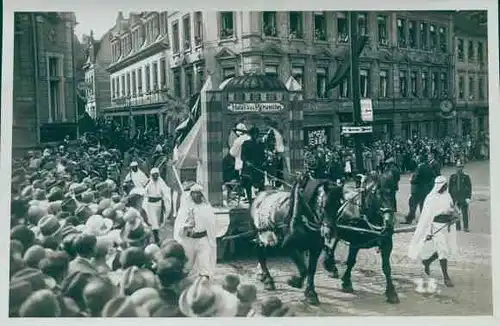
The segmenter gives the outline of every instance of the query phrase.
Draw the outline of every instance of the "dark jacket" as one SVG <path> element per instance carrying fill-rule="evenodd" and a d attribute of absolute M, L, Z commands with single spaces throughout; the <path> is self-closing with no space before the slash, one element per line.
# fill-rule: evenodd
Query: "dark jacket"
<path fill-rule="evenodd" d="M 256 170 L 251 167 L 252 166 L 257 168 L 261 170 L 265 160 L 265 149 L 264 144 L 255 140 L 251 139 L 246 141 L 242 145 L 241 154 L 241 158 L 243 162 L 243 170 L 242 168 L 243 173 L 251 175 L 256 173 Z"/>
<path fill-rule="evenodd" d="M 466 199 L 471 199 L 472 191 L 471 180 L 468 174 L 462 173 L 455 173 L 450 176 L 449 185 L 449 192 L 452 198 L 455 203 L 464 203 Z"/>
<path fill-rule="evenodd" d="M 428 193 L 432 189 L 434 182 L 435 177 L 435 172 L 429 164 L 425 163 L 420 163 L 417 167 L 412 177 L 411 182 L 412 193 Z"/>
<path fill-rule="evenodd" d="M 430 162 L 429 163 L 430 166 L 434 174 L 434 178 L 441 175 L 441 166 L 440 162 L 436 159 L 435 159 Z"/>

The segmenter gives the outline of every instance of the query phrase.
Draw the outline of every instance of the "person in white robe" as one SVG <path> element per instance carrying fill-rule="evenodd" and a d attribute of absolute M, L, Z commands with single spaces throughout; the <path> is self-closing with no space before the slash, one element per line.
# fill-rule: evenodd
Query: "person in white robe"
<path fill-rule="evenodd" d="M 250 135 L 247 132 L 247 128 L 243 123 L 239 123 L 236 127 L 234 132 L 238 137 L 234 141 L 231 146 L 229 151 L 230 155 L 234 157 L 235 161 L 235 170 L 240 174 L 243 167 L 243 162 L 241 158 L 241 152 L 242 146 L 244 142 L 251 139 Z"/>
<path fill-rule="evenodd" d="M 414 260 L 421 260 L 423 264 L 426 278 L 430 277 L 430 266 L 433 261 L 439 259 L 440 264 L 444 279 L 444 283 L 448 288 L 453 286 L 448 273 L 448 260 L 456 256 L 458 251 L 456 229 L 456 217 L 460 214 L 453 204 L 453 201 L 448 191 L 448 183 L 446 178 L 442 176 L 438 176 L 435 180 L 434 187 L 425 199 L 422 211 L 410 244 L 408 252 L 408 257 Z M 434 283 L 433 279 L 430 283 Z"/>
<path fill-rule="evenodd" d="M 159 231 L 160 226 L 164 220 L 162 216 L 169 216 L 171 207 L 170 189 L 159 175 L 159 168 L 153 168 L 150 172 L 151 177 L 145 188 L 145 198 L 144 205 L 153 234 L 154 240 L 158 245 L 160 244 Z"/>
<path fill-rule="evenodd" d="M 182 244 L 186 252 L 188 259 L 186 266 L 187 271 L 193 276 L 203 275 L 213 279 L 217 257 L 216 230 L 216 216 L 213 208 L 203 195 L 201 185 L 195 184 L 190 189 L 190 191 L 183 193 L 179 210 L 174 226 L 174 232 L 173 236 L 175 240 Z"/>
<path fill-rule="evenodd" d="M 139 169 L 139 167 L 138 162 L 134 161 L 130 164 L 131 171 L 126 175 L 125 180 L 125 182 L 132 182 L 135 188 L 144 188 L 148 182 L 150 180 L 149 179 L 146 174 Z"/>

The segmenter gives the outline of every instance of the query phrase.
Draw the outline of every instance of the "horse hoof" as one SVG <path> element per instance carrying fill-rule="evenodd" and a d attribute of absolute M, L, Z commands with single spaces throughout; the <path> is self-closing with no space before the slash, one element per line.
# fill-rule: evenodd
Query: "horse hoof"
<path fill-rule="evenodd" d="M 337 279 L 339 278 L 339 275 L 338 271 L 334 271 L 332 272 L 328 275 L 332 278 Z"/>
<path fill-rule="evenodd" d="M 354 293 L 354 289 L 353 289 L 352 285 L 350 285 L 342 284 L 342 291 L 345 293 Z"/>
<path fill-rule="evenodd" d="M 397 294 L 393 294 L 395 295 L 388 296 L 387 299 L 387 303 L 394 304 L 399 304 L 400 302 L 400 300 Z"/>
<path fill-rule="evenodd" d="M 305 302 L 308 304 L 316 306 L 320 304 L 320 302 L 316 293 L 308 293 L 310 294 L 305 294 Z"/>
<path fill-rule="evenodd" d="M 274 282 L 269 282 L 264 284 L 264 289 L 267 291 L 272 291 L 276 290 Z"/>
<path fill-rule="evenodd" d="M 287 282 L 288 285 L 295 288 L 299 288 L 299 289 L 303 287 L 304 279 L 300 277 L 295 275 L 296 276 L 292 276 Z"/>

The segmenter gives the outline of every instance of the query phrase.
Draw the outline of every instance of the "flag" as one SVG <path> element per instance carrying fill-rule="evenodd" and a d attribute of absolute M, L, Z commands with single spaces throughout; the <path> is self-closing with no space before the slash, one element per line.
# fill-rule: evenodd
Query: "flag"
<path fill-rule="evenodd" d="M 182 184 L 180 179 L 179 174 L 173 162 L 171 161 L 170 161 L 166 163 L 166 169 L 165 182 L 169 188 L 177 192 L 178 193 L 182 193 Z"/>
<path fill-rule="evenodd" d="M 333 89 L 340 85 L 348 76 L 350 71 L 351 59 L 351 54 L 350 50 L 346 50 L 343 61 L 340 67 L 336 71 L 335 75 L 330 81 L 327 87 L 327 91 Z M 368 36 L 361 36 L 358 41 L 356 50 L 355 54 L 358 58 L 360 56 L 363 50 L 366 45 L 368 40 Z"/>

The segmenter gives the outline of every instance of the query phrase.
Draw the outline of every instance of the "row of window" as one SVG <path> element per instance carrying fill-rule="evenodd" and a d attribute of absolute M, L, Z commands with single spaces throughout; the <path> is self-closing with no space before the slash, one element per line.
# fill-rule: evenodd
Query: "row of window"
<path fill-rule="evenodd" d="M 184 71 L 184 92 L 182 92 L 181 69 L 177 68 L 173 70 L 173 88 L 175 97 L 180 98 L 188 98 L 192 96 L 196 92 L 201 90 L 205 81 L 205 74 L 203 66 L 199 66 L 194 69 L 193 67 L 185 68 Z"/>
<path fill-rule="evenodd" d="M 182 19 L 182 51 L 189 51 L 192 47 L 192 42 L 194 41 L 194 45 L 195 48 L 202 45 L 203 39 L 203 20 L 202 12 L 195 12 L 193 18 L 190 14 L 186 14 Z M 180 37 L 180 33 L 179 20 L 172 21 L 172 49 L 174 54 L 178 54 L 181 50 Z M 194 39 L 192 41 L 191 20 L 192 19 L 194 20 Z"/>
<path fill-rule="evenodd" d="M 115 77 L 111 79 L 112 98 L 131 97 L 139 96 L 163 89 L 166 85 L 167 72 L 166 59 L 163 58 L 158 61 L 138 68 L 130 72 L 125 73 L 120 76 Z"/>
<path fill-rule="evenodd" d="M 397 42 L 398 46 L 404 48 L 408 47 L 412 48 L 426 50 L 447 52 L 447 29 L 443 26 L 439 26 L 435 23 L 419 22 L 402 18 L 397 18 Z M 378 43 L 383 46 L 389 46 L 389 16 L 381 14 L 374 16 L 369 15 L 366 13 L 359 13 L 357 17 L 358 33 L 361 35 L 367 35 L 369 27 L 372 26 L 371 19 L 376 19 Z M 304 12 L 288 12 L 289 29 L 288 34 L 290 39 L 304 39 Z M 330 32 L 327 28 L 327 12 L 313 12 L 313 23 L 314 39 L 317 41 L 327 41 Z M 278 28 L 283 25 L 278 22 L 277 16 L 277 12 L 266 11 L 262 13 L 262 31 L 264 36 L 269 37 L 279 37 Z M 235 37 L 234 31 L 235 21 L 235 17 L 234 12 L 220 12 L 220 18 L 219 35 L 221 39 L 231 38 Z M 347 12 L 337 12 L 335 15 L 337 30 L 337 42 L 346 44 L 349 40 L 349 16 Z"/>
<path fill-rule="evenodd" d="M 146 44 L 152 43 L 161 35 L 167 35 L 167 12 L 155 12 L 145 21 L 131 27 L 133 28 L 120 35 L 119 34 L 117 39 L 112 41 L 112 57 L 114 62 L 120 59 L 119 58 L 127 55 L 133 51 L 136 51 Z M 146 13 L 146 15 L 150 15 L 152 13 Z"/>
<path fill-rule="evenodd" d="M 485 89 L 486 81 L 486 76 L 474 76 L 468 75 L 468 86 L 466 90 L 466 78 L 464 75 L 460 75 L 458 81 L 458 98 L 461 100 L 473 100 L 477 99 L 484 100 L 486 96 L 486 87 Z"/>
<path fill-rule="evenodd" d="M 484 43 L 480 41 L 475 42 L 471 40 L 467 41 L 467 55 L 465 55 L 465 43 L 464 39 L 458 38 L 457 41 L 457 57 L 459 61 L 464 62 L 466 58 L 468 62 L 475 62 L 477 58 L 477 63 L 484 64 L 485 62 L 484 52 L 485 53 Z"/>
<path fill-rule="evenodd" d="M 387 98 L 391 96 L 395 93 L 399 93 L 399 96 L 405 98 L 409 97 L 418 98 L 435 98 L 448 93 L 449 80 L 446 72 L 409 71 L 405 70 L 400 70 L 398 74 L 397 79 L 392 77 L 389 70 L 380 70 L 378 73 L 378 80 L 374 79 L 369 69 L 360 69 L 360 96 L 363 98 Z M 318 67 L 315 72 L 316 90 L 315 89 L 316 98 L 321 99 L 329 99 L 331 96 L 327 90 L 329 79 L 328 69 L 323 67 Z M 292 67 L 291 74 L 298 83 L 307 91 L 309 85 L 304 84 L 305 76 L 303 67 Z M 339 87 L 338 94 L 339 98 L 350 98 L 350 80 L 348 77 Z M 265 67 L 264 71 L 266 75 L 278 78 L 278 66 L 272 66 L 270 65 Z M 234 68 L 222 68 L 222 75 L 223 79 L 233 77 L 237 74 Z M 394 87 L 390 80 L 398 80 L 399 92 Z M 378 86 L 374 84 L 378 82 Z"/>

